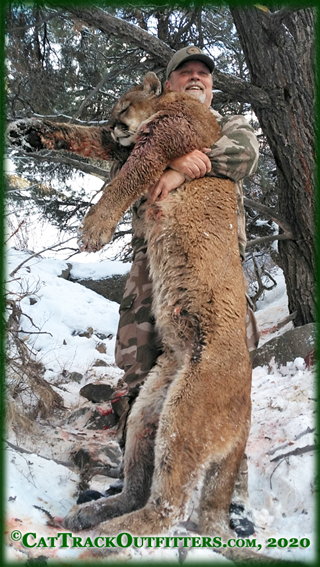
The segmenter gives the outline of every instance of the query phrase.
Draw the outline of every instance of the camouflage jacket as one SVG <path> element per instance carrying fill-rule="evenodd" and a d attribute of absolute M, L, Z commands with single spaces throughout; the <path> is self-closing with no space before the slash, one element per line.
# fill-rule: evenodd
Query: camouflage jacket
<path fill-rule="evenodd" d="M 222 134 L 221 138 L 212 146 L 211 151 L 207 153 L 211 161 L 212 167 L 212 171 L 206 175 L 227 177 L 235 182 L 235 187 L 237 199 L 238 231 L 239 248 L 241 257 L 244 259 L 246 243 L 245 220 L 245 214 L 243 202 L 243 178 L 254 173 L 257 167 L 259 152 L 258 142 L 253 130 L 244 117 L 240 115 L 222 117 L 218 112 L 211 108 L 220 126 Z M 133 229 L 133 235 L 132 244 L 135 254 L 142 248 L 146 248 L 143 225 L 144 207 L 147 198 L 142 198 L 133 205 L 133 217 L 132 221 Z M 115 176 L 119 169 L 115 163 L 110 173 L 112 179 Z"/>
<path fill-rule="evenodd" d="M 245 212 L 243 202 L 243 178 L 252 174 L 256 171 L 259 155 L 259 147 L 257 139 L 252 128 L 244 117 L 240 115 L 228 116 L 223 117 L 216 111 L 211 109 L 217 120 L 221 129 L 222 135 L 218 142 L 212 146 L 211 151 L 207 154 L 211 161 L 212 171 L 207 175 L 223 175 L 235 182 L 235 186 L 237 201 L 238 235 L 240 255 L 244 259 L 246 245 Z"/>

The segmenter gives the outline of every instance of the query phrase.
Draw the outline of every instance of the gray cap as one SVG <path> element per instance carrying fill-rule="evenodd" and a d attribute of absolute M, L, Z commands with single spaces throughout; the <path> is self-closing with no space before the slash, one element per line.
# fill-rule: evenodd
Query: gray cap
<path fill-rule="evenodd" d="M 190 46 L 181 49 L 176 52 L 171 59 L 168 64 L 166 72 L 166 79 L 168 79 L 171 73 L 177 69 L 182 63 L 192 60 L 202 61 L 209 69 L 211 73 L 214 69 L 214 61 L 199 48 L 195 46 Z"/>

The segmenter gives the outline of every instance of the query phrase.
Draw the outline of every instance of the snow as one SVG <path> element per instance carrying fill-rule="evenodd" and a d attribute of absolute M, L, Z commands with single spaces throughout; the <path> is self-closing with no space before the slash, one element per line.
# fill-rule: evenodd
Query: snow
<path fill-rule="evenodd" d="M 103 262 L 96 263 L 80 264 L 72 263 L 71 277 L 75 279 L 88 279 L 97 280 L 97 279 L 109 277 L 113 275 L 122 275 L 127 273 L 130 269 L 130 264 L 119 261 L 108 262 L 102 261 Z"/>
<path fill-rule="evenodd" d="M 282 334 L 293 327 L 292 321 L 290 322 L 279 330 L 276 330 L 276 325 L 286 317 L 289 315 L 286 292 L 286 288 L 282 270 L 279 267 L 277 273 L 272 275 L 277 284 L 273 289 L 264 293 L 263 299 L 257 301 L 256 306 L 256 317 L 258 321 L 261 332 L 259 346 L 262 346 L 265 342 Z"/>
<path fill-rule="evenodd" d="M 8 276 L 12 270 L 31 255 L 26 252 L 8 250 L 7 263 L 8 279 L 13 298 L 28 290 L 29 295 L 21 299 L 23 336 L 27 344 L 33 348 L 46 370 L 44 377 L 64 399 L 66 414 L 54 414 L 51 419 L 39 420 L 38 427 L 28 438 L 10 433 L 7 451 L 6 501 L 7 561 L 24 561 L 29 557 L 44 555 L 51 561 L 59 562 L 88 560 L 91 548 L 67 547 L 25 547 L 9 538 L 12 531 L 18 530 L 24 534 L 30 532 L 46 538 L 67 530 L 48 525 L 45 510 L 58 520 L 64 517 L 76 500 L 78 475 L 70 469 L 70 452 L 86 443 L 99 447 L 103 444 L 117 447 L 112 431 L 84 430 L 81 419 L 70 421 L 67 416 L 88 405 L 78 392 L 82 386 L 92 381 L 116 384 L 123 373 L 115 365 L 113 354 L 118 321 L 118 304 L 105 299 L 89 289 L 60 277 L 68 262 L 55 258 L 34 257 L 24 264 L 13 277 Z M 315 484 L 314 471 L 314 455 L 312 451 L 286 455 L 297 449 L 314 445 L 314 371 L 307 368 L 303 359 L 298 358 L 279 368 L 271 359 L 268 366 L 255 368 L 253 372 L 252 401 L 252 425 L 247 447 L 249 474 L 249 489 L 250 505 L 256 530 L 254 537 L 262 546 L 263 553 L 271 558 L 298 561 L 310 561 L 315 558 L 314 501 Z M 266 293 L 264 298 L 258 302 L 257 318 L 262 331 L 261 344 L 291 327 L 291 323 L 277 331 L 274 326 L 288 314 L 286 292 L 283 276 L 280 270 L 275 276 L 277 287 Z M 130 547 L 121 550 L 117 558 L 121 560 L 146 563 L 158 560 L 179 565 L 181 548 L 148 548 L 136 549 Z M 117 262 L 73 263 L 72 278 L 96 279 L 126 272 L 130 266 Z M 224 562 L 228 561 L 208 548 L 193 548 L 188 551 L 184 563 L 200 562 Z M 268 538 L 298 538 L 308 538 L 311 543 L 309 547 L 266 548 Z M 114 480 L 107 477 L 95 477 L 90 485 L 92 489 L 105 490 Z M 78 383 L 67 379 L 66 373 L 78 372 L 81 376 Z M 84 541 L 92 532 L 81 532 Z M 102 342 L 106 353 L 96 350 Z M 24 447 L 28 452 L 20 452 L 15 446 Z M 94 366 L 98 359 L 105 366 Z M 177 534 L 175 526 L 169 534 Z M 32 334 L 39 329 L 42 334 Z"/>
<path fill-rule="evenodd" d="M 28 289 L 31 294 L 20 301 L 23 314 L 21 321 L 21 326 L 27 337 L 29 332 L 37 331 L 33 326 L 34 322 L 43 334 L 35 335 L 29 339 L 34 348 L 39 354 L 39 359 L 47 367 L 47 372 L 56 375 L 64 370 L 81 372 L 90 366 L 97 359 L 101 359 L 108 363 L 113 363 L 113 357 L 115 337 L 119 317 L 118 313 L 119 305 L 114 302 L 108 301 L 94 292 L 77 283 L 72 283 L 60 277 L 63 271 L 68 268 L 67 263 L 59 260 L 36 258 L 32 259 L 19 270 L 20 279 L 12 283 L 12 291 L 19 293 Z M 119 266 L 120 262 L 105 262 L 104 269 L 97 263 L 88 268 L 84 263 L 84 278 L 109 276 L 114 269 L 109 264 L 115 264 L 114 273 L 121 273 Z M 8 256 L 8 272 L 27 258 L 27 253 L 13 250 Z M 103 334 L 110 337 L 106 343 L 106 354 L 102 354 L 95 350 L 96 346 L 100 343 L 97 333 Z M 91 327 L 93 331 L 92 338 L 80 337 L 78 333 L 84 333 Z M 78 277 L 80 267 L 76 264 L 72 273 L 73 277 Z M 30 298 L 34 299 L 37 303 L 30 305 Z"/>

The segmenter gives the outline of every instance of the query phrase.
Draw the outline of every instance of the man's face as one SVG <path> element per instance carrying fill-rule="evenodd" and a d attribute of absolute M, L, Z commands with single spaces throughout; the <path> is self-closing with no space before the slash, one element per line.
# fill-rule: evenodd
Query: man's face
<path fill-rule="evenodd" d="M 175 70 L 171 74 L 165 85 L 169 91 L 180 92 L 185 92 L 193 96 L 205 104 L 209 107 L 212 99 L 212 76 L 207 66 L 203 63 L 199 61 L 187 61 Z"/>

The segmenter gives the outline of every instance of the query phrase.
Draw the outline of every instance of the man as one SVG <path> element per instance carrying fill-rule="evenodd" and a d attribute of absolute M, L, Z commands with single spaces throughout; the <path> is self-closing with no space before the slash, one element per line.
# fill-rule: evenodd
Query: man
<path fill-rule="evenodd" d="M 125 425 L 131 407 L 138 394 L 141 385 L 161 353 L 161 344 L 155 331 L 155 322 L 151 313 L 152 285 L 148 271 L 147 244 L 145 240 L 143 219 L 146 205 L 166 198 L 169 192 L 177 188 L 188 178 L 193 179 L 208 175 L 231 178 L 235 183 L 238 207 L 238 235 L 240 256 L 244 259 L 246 241 L 245 226 L 245 217 L 242 192 L 242 179 L 255 171 L 258 159 L 258 143 L 253 130 L 242 116 L 223 117 L 211 108 L 222 130 L 222 138 L 211 148 L 203 148 L 203 151 L 195 150 L 188 154 L 171 160 L 166 170 L 156 184 L 149 188 L 149 195 L 139 200 L 133 207 L 133 236 L 132 243 L 134 254 L 133 263 L 120 307 L 120 318 L 118 330 L 115 356 L 117 365 L 125 371 L 123 378 L 123 391 L 115 394 L 112 403 L 114 411 L 119 417 L 118 439 L 123 448 L 125 441 Z M 177 51 L 168 64 L 165 84 L 166 90 L 190 93 L 209 108 L 212 100 L 212 73 L 215 63 L 197 47 L 191 46 Z M 253 350 L 258 346 L 259 334 L 253 313 L 248 303 L 247 316 L 247 337 L 249 350 Z M 247 466 L 245 457 L 242 464 L 242 472 L 238 480 L 238 489 L 240 501 L 247 488 Z M 246 519 L 237 535 L 250 535 L 253 531 Z M 117 174 L 114 168 L 112 175 Z"/>
<path fill-rule="evenodd" d="M 124 370 L 124 396 L 120 399 L 117 395 L 113 406 L 115 411 L 120 416 L 119 439 L 122 444 L 126 418 L 131 405 L 138 393 L 141 385 L 161 352 L 161 345 L 156 337 L 155 323 L 151 314 L 152 284 L 148 274 L 147 255 L 147 244 L 144 238 L 143 218 L 147 197 L 136 202 L 133 208 L 133 236 L 132 243 L 134 254 L 133 263 L 120 307 L 120 320 L 118 329 L 115 356 L 117 365 Z M 258 159 L 258 143 L 253 131 L 243 116 L 223 117 L 212 109 L 222 131 L 222 138 L 211 148 L 204 148 L 204 151 L 195 150 L 187 155 L 171 160 L 167 169 L 156 184 L 149 189 L 148 201 L 152 203 L 165 197 L 184 182 L 186 177 L 193 179 L 209 175 L 231 178 L 235 183 L 238 206 L 238 235 L 240 256 L 244 259 L 246 242 L 245 223 L 242 189 L 242 179 L 255 171 Z M 212 100 L 212 73 L 215 63 L 197 47 L 191 46 L 182 49 L 175 53 L 168 65 L 165 86 L 167 90 L 189 93 L 209 107 Z M 247 317 L 247 331 L 248 347 L 250 351 L 256 349 L 259 338 L 259 333 L 252 309 L 248 304 Z"/>

